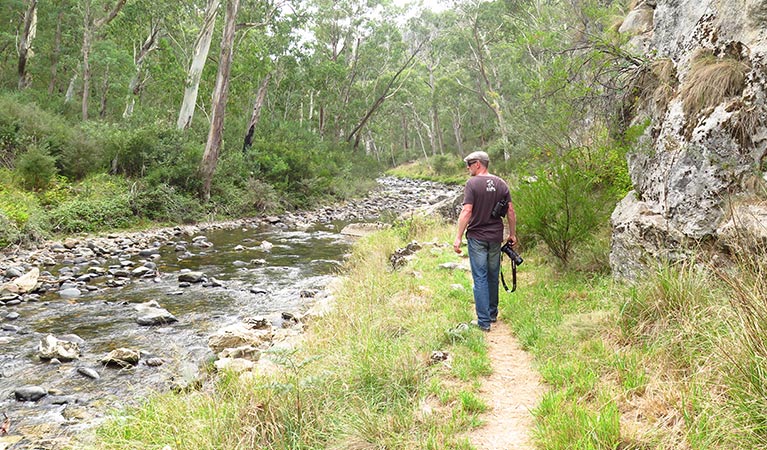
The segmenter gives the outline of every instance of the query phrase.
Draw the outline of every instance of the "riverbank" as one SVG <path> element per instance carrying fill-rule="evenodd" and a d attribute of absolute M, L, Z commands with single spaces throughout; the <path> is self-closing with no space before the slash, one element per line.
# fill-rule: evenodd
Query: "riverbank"
<path fill-rule="evenodd" d="M 475 425 L 480 413 L 486 409 L 476 389 L 478 377 L 488 374 L 490 369 L 482 332 L 466 326 L 473 316 L 466 259 L 456 255 L 448 243 L 453 227 L 420 219 L 359 241 L 347 263 L 343 283 L 334 293 L 335 309 L 308 320 L 301 345 L 286 351 L 268 352 L 262 356 L 274 360 L 278 370 L 272 374 L 229 375 L 218 379 L 214 387 L 182 395 L 160 395 L 141 408 L 129 411 L 99 429 L 96 441 L 90 444 L 98 448 L 159 448 L 167 444 L 172 448 L 359 448 L 370 446 L 389 448 L 468 448 L 468 439 L 460 433 Z M 392 270 L 391 255 L 415 240 L 420 248 L 399 270 Z"/>
<path fill-rule="evenodd" d="M 218 360 L 233 360 L 236 365 L 257 357 L 261 349 L 236 349 L 228 333 L 243 319 L 262 324 L 269 338 L 254 347 L 270 347 L 300 333 L 300 318 L 309 306 L 323 296 L 321 291 L 331 276 L 309 274 L 316 270 L 337 272 L 337 265 L 343 262 L 345 250 L 335 250 L 333 255 L 321 256 L 316 249 L 341 238 L 340 230 L 347 222 L 397 216 L 409 207 L 428 207 L 454 195 L 454 188 L 444 188 L 436 184 L 384 178 L 379 188 L 362 201 L 299 214 L 96 236 L 77 236 L 31 248 L 4 253 L 0 265 L 5 285 L 14 283 L 34 269 L 41 273 L 27 292 L 7 292 L 1 297 L 0 316 L 3 320 L 0 335 L 4 347 L 13 349 L 0 357 L 0 388 L 4 409 L 12 418 L 11 434 L 52 449 L 65 445 L 66 439 L 47 439 L 51 435 L 78 433 L 102 416 L 109 403 L 127 405 L 142 397 L 145 390 L 186 389 L 205 377 L 195 363 L 219 355 Z M 132 348 L 141 362 L 125 364 L 129 370 L 108 370 L 109 349 Z M 60 348 L 74 345 L 78 345 L 82 354 L 70 362 Z M 52 331 L 55 335 L 52 353 L 45 353 L 38 347 Z M 193 312 L 203 305 L 212 305 L 212 319 Z M 302 258 L 279 254 L 290 250 L 302 252 Z M 221 263 L 225 273 L 220 275 L 209 265 Z M 206 264 L 207 275 L 190 269 Z M 227 336 L 225 342 L 210 343 L 214 336 Z M 284 278 L 289 286 L 274 284 L 275 277 Z M 107 390 L 102 394 L 90 393 L 95 385 Z M 163 347 L 179 347 L 172 355 L 164 351 Z M 125 384 L 125 378 L 143 381 Z M 271 236 L 274 243 L 257 236 Z M 100 322 L 120 325 L 101 326 Z"/>

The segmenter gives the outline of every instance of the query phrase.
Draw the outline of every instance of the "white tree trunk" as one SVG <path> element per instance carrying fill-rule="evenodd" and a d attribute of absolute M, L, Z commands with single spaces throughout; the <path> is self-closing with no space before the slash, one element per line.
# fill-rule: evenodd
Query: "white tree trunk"
<path fill-rule="evenodd" d="M 227 99 L 230 73 L 233 56 L 233 46 L 236 24 L 236 18 L 240 0 L 227 0 L 225 18 L 225 24 L 222 37 L 218 71 L 216 79 L 216 84 L 214 92 L 210 127 L 207 141 L 200 168 L 203 184 L 203 197 L 206 201 L 210 199 L 210 190 L 221 146 L 225 112 Z"/>
<path fill-rule="evenodd" d="M 459 156 L 464 154 L 463 145 L 462 140 L 463 142 L 462 131 L 462 125 L 460 111 L 456 110 L 453 116 L 453 129 L 457 147 L 458 152 Z"/>
<path fill-rule="evenodd" d="M 252 146 L 252 142 L 256 127 L 260 119 L 262 107 L 266 97 L 267 88 L 271 78 L 271 74 L 267 74 L 262 81 L 257 92 L 257 97 L 253 107 L 252 115 L 249 121 L 243 147 L 243 152 L 245 152 L 248 148 Z"/>
<path fill-rule="evenodd" d="M 131 116 L 133 112 L 136 100 L 140 93 L 143 87 L 141 76 L 142 70 L 147 57 L 157 46 L 157 39 L 159 32 L 159 26 L 153 23 L 148 36 L 137 53 L 134 51 L 135 72 L 129 84 L 129 93 L 125 109 L 123 114 L 123 118 L 127 118 Z"/>
<path fill-rule="evenodd" d="M 71 77 L 65 96 L 65 103 L 69 103 L 73 101 L 76 82 L 78 78 L 79 74 L 76 70 L 72 77 Z"/>
<path fill-rule="evenodd" d="M 215 26 L 216 17 L 221 1 L 222 0 L 209 0 L 205 13 L 204 23 L 199 32 L 195 45 L 193 56 L 187 76 L 183 100 L 177 122 L 178 129 L 185 129 L 190 126 L 194 114 L 200 81 L 208 54 Z"/>
<path fill-rule="evenodd" d="M 23 33 L 20 40 L 18 48 L 19 57 L 18 66 L 18 90 L 24 90 L 29 84 L 29 79 L 27 71 L 27 66 L 29 59 L 33 56 L 32 47 L 32 43 L 36 35 L 37 15 L 37 0 L 29 0 L 28 7 L 25 14 Z"/>

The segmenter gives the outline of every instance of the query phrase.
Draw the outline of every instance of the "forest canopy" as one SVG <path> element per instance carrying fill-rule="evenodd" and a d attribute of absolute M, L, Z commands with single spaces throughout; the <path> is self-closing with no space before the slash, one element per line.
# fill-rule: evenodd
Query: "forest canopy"
<path fill-rule="evenodd" d="M 89 192 L 99 191 L 129 221 L 139 218 L 173 222 L 195 220 L 205 214 L 240 216 L 277 208 L 293 208 L 323 199 L 353 196 L 380 170 L 421 158 L 437 173 L 459 173 L 461 155 L 480 148 L 492 154 L 495 172 L 522 176 L 567 162 L 586 172 L 592 183 L 621 196 L 628 188 L 624 159 L 626 123 L 618 119 L 627 106 L 620 78 L 638 62 L 622 53 L 615 24 L 628 8 L 622 1 L 589 0 L 579 1 L 535 0 L 457 1 L 435 8 L 381 1 L 125 0 L 8 0 L 0 8 L 0 170 L 4 177 L 0 194 L 0 220 L 14 225 L 21 234 L 37 231 L 85 231 L 108 225 L 103 223 L 73 225 L 70 217 L 95 208 Z M 31 220 L 39 208 L 49 211 L 43 219 Z M 7 243 L 19 237 L 0 236 Z"/>

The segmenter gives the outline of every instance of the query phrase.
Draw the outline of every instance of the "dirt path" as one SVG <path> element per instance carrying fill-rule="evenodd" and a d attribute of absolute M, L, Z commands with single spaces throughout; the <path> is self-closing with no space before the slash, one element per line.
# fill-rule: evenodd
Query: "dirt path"
<path fill-rule="evenodd" d="M 487 335 L 489 355 L 491 360 L 493 373 L 487 378 L 482 380 L 480 394 L 489 407 L 488 411 L 480 418 L 487 424 L 469 434 L 470 443 L 480 450 L 533 450 L 532 437 L 533 418 L 531 410 L 539 403 L 545 390 L 536 371 L 532 367 L 532 356 L 522 349 L 508 326 L 499 321 Z"/>

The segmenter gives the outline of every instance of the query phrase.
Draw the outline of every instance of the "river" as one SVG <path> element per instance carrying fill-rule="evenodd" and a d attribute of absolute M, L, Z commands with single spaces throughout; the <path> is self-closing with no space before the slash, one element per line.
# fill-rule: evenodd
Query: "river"
<path fill-rule="evenodd" d="M 191 234 L 178 231 L 160 239 L 146 241 L 151 252 L 109 253 L 89 258 L 63 259 L 41 269 L 58 280 L 54 289 L 0 306 L 0 399 L 0 409 L 11 421 L 10 436 L 0 437 L 0 448 L 62 448 L 72 435 L 93 427 L 112 409 L 134 404 L 154 392 L 186 387 L 200 379 L 200 367 L 215 357 L 207 343 L 210 335 L 225 326 L 262 315 L 279 329 L 284 314 L 300 316 L 314 301 L 314 296 L 339 274 L 355 239 L 340 232 L 351 216 L 349 207 L 311 215 L 327 219 L 313 223 L 304 220 L 243 222 L 240 226 L 208 229 Z M 365 211 L 352 213 L 352 217 L 373 220 L 386 211 L 403 213 L 403 203 L 415 208 L 432 204 L 456 194 L 456 189 L 439 185 L 386 178 L 364 203 Z M 38 343 L 48 335 L 79 341 L 81 357 L 72 361 L 52 361 L 39 358 Z M 179 321 L 151 327 L 137 324 L 135 305 L 154 300 Z M 121 347 L 140 349 L 141 363 L 125 368 L 105 366 L 100 360 L 111 350 Z M 37 401 L 17 401 L 19 388 L 40 387 L 47 393 Z M 179 283 L 179 274 L 189 271 L 204 273 L 205 283 Z M 109 274 L 144 267 L 151 269 L 148 273 L 123 279 Z M 79 275 L 88 273 L 92 266 L 107 274 L 72 284 Z M 78 288 L 79 296 L 61 296 L 65 285 Z M 83 368 L 97 374 L 98 379 L 84 375 Z"/>

